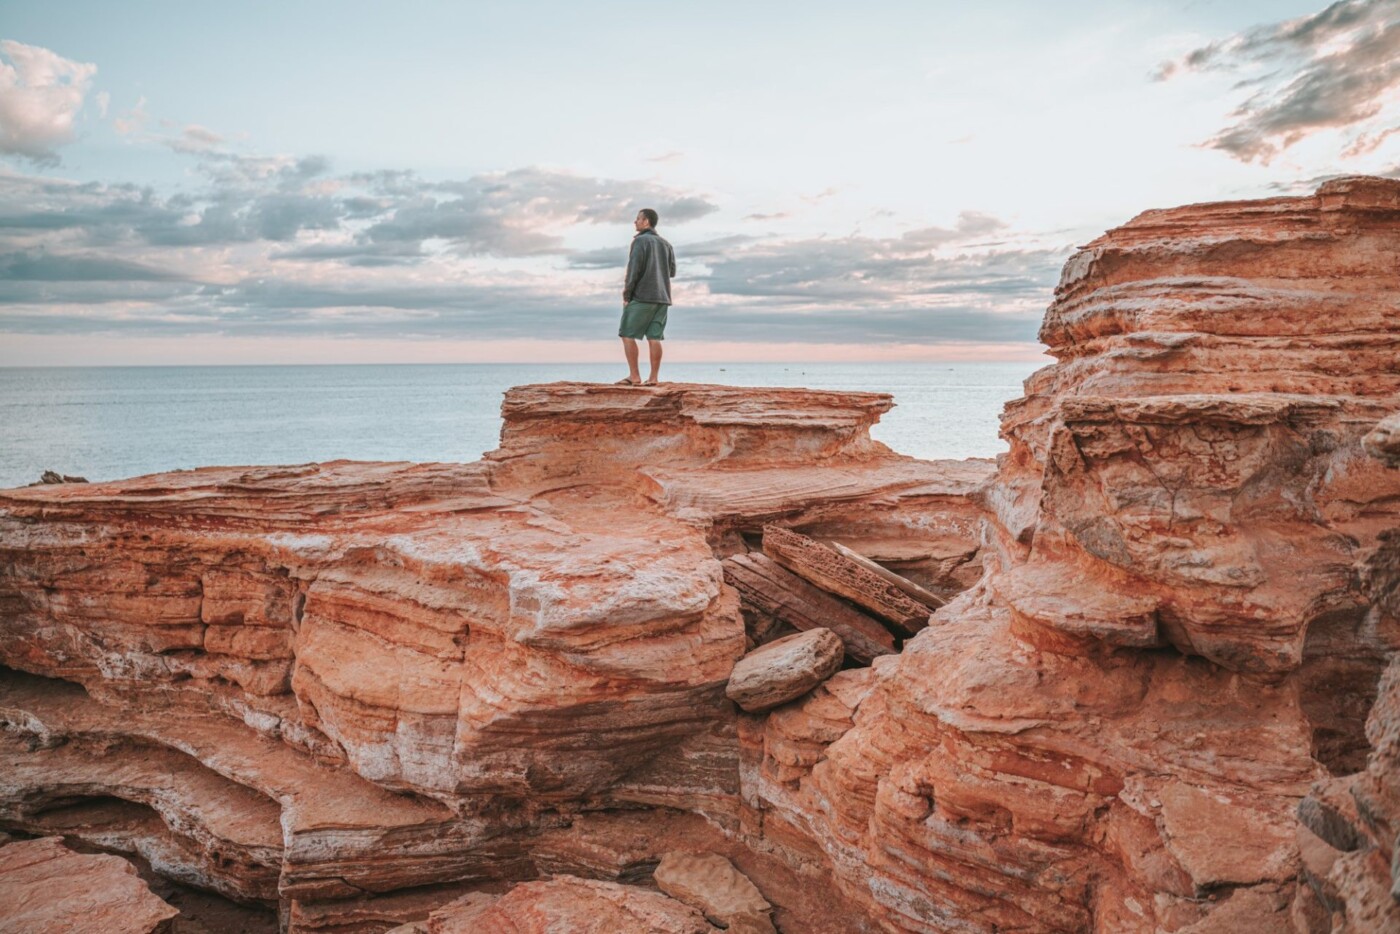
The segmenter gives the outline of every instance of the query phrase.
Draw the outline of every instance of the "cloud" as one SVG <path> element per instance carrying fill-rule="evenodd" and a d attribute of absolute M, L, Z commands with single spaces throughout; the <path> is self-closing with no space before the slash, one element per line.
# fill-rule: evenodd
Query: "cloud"
<path fill-rule="evenodd" d="M 723 237 L 694 242 L 677 241 L 673 244 L 682 262 L 688 263 L 726 256 L 740 245 L 752 242 L 756 238 L 745 235 L 730 235 Z M 569 267 L 576 269 L 623 269 L 627 263 L 628 247 L 625 242 L 618 246 L 572 253 L 569 257 Z"/>
<path fill-rule="evenodd" d="M 711 213 L 716 207 L 704 198 L 648 183 L 593 178 L 532 168 L 433 183 L 403 172 L 330 178 L 328 161 L 321 157 L 243 155 L 215 148 L 223 138 L 202 128 L 185 127 L 179 138 L 200 144 L 177 149 L 195 157 L 207 183 L 204 189 L 163 196 L 151 189 L 127 185 L 77 185 L 17 177 L 0 178 L 0 247 L 26 232 L 67 230 L 79 246 L 135 240 L 154 246 L 209 246 L 267 241 L 289 245 L 306 232 L 327 232 L 332 237 L 290 248 L 281 256 L 304 260 L 344 260 L 354 265 L 400 264 L 425 255 L 424 244 L 434 240 L 456 254 L 519 257 L 571 254 L 563 233 L 578 224 L 626 224 L 641 206 L 655 205 L 666 222 L 678 224 Z"/>
<path fill-rule="evenodd" d="M 420 262 L 426 255 L 418 243 L 389 243 L 377 244 L 356 240 L 345 242 L 313 243 L 271 254 L 273 259 L 310 261 L 314 262 L 339 261 L 351 266 L 364 267 L 406 265 Z"/>
<path fill-rule="evenodd" d="M 760 246 L 712 261 L 707 281 L 711 294 L 740 296 L 797 305 L 860 302 L 871 304 L 926 303 L 931 297 L 982 296 L 983 304 L 993 309 L 1030 303 L 1040 306 L 1053 287 L 1068 250 L 1039 249 L 968 253 L 939 258 L 900 239 L 851 238 L 819 239 Z"/>
<path fill-rule="evenodd" d="M 191 124 L 182 128 L 181 132 L 178 137 L 166 141 L 169 146 L 177 152 L 188 153 L 207 153 L 221 149 L 226 141 L 224 137 L 204 127 L 195 124 Z"/>
<path fill-rule="evenodd" d="M 442 281 L 418 284 L 397 279 L 368 279 L 323 283 L 285 278 L 258 278 L 226 286 L 179 286 L 173 283 L 123 283 L 121 289 L 97 289 L 94 283 L 67 283 L 60 300 L 43 307 L 32 302 L 36 289 L 20 289 L 26 283 L 0 282 L 0 331 L 53 334 L 316 336 L 438 339 L 530 339 L 547 332 L 553 339 L 595 339 L 615 331 L 617 307 L 614 299 L 562 295 L 548 281 L 503 283 Z M 954 302 L 915 301 L 879 309 L 862 299 L 830 303 L 800 311 L 770 303 L 677 304 L 672 319 L 685 330 L 686 339 L 753 342 L 934 344 L 965 342 L 1034 342 L 1041 318 L 1040 309 L 989 310 L 975 293 Z M 694 290 L 695 282 L 680 282 L 678 296 Z"/>
<path fill-rule="evenodd" d="M 160 281 L 174 278 L 169 274 L 142 264 L 109 257 L 77 254 L 52 254 L 42 250 L 23 253 L 0 254 L 0 280 L 60 282 L 69 281 Z"/>
<path fill-rule="evenodd" d="M 800 195 L 801 199 L 810 204 L 816 204 L 834 196 L 840 191 L 835 187 L 827 187 L 826 189 L 811 195 Z"/>
<path fill-rule="evenodd" d="M 0 153 L 18 155 L 41 165 L 56 165 L 60 160 L 57 149 L 75 138 L 74 123 L 97 69 L 95 65 L 68 60 L 45 48 L 27 45 L 13 40 L 0 40 L 0 52 L 10 62 L 0 61 Z"/>
<path fill-rule="evenodd" d="M 988 295 L 1033 294 L 1039 297 L 1054 284 L 1065 250 L 1002 250 L 972 249 L 977 239 L 1006 229 L 1004 221 L 981 212 L 963 212 L 953 227 L 924 227 L 888 239 L 858 236 L 761 243 L 747 249 L 719 253 L 710 261 L 709 288 L 715 294 L 760 297 L 787 302 L 848 301 L 886 302 L 978 290 Z M 960 248 L 954 256 L 941 256 L 938 251 L 951 246 Z"/>
<path fill-rule="evenodd" d="M 788 240 L 736 234 L 687 239 L 683 222 L 718 210 L 710 197 L 661 185 L 532 168 L 438 181 L 399 171 L 336 174 L 326 159 L 233 152 L 223 135 L 190 124 L 165 143 L 193 161 L 197 183 L 178 191 L 0 173 L 0 332 L 131 336 L 358 337 L 421 339 L 528 339 L 544 332 L 559 340 L 596 338 L 615 329 L 617 287 L 633 216 L 640 206 L 655 207 L 679 254 L 678 310 L 692 339 L 863 343 L 868 342 L 1031 341 L 1064 253 L 1008 246 L 1004 221 L 969 210 L 948 226 L 922 227 L 897 236 Z M 599 250 L 573 246 L 582 230 L 613 224 L 616 244 Z"/>
<path fill-rule="evenodd" d="M 146 111 L 147 99 L 141 95 L 134 107 L 127 111 L 123 115 L 113 118 L 113 127 L 118 134 L 125 136 L 130 136 L 141 132 L 150 118 L 150 114 Z"/>
<path fill-rule="evenodd" d="M 643 206 L 658 210 L 661 227 L 697 219 L 718 209 L 704 197 L 684 194 L 649 182 L 609 180 L 532 168 L 477 176 L 463 181 L 410 185 L 397 178 L 398 193 L 404 197 L 391 214 L 368 228 L 363 236 L 371 243 L 420 243 L 432 239 L 446 239 L 457 253 L 514 257 L 568 253 L 561 231 L 577 224 L 627 224 Z"/>
<path fill-rule="evenodd" d="M 1265 188 L 1273 193 L 1295 196 L 1305 196 L 1313 194 L 1323 183 L 1336 179 L 1350 176 L 1355 173 L 1335 172 L 1323 174 L 1297 177 L 1268 184 Z M 1367 174 L 1382 177 L 1400 179 L 1400 161 Z"/>
<path fill-rule="evenodd" d="M 1393 109 L 1389 105 L 1400 85 L 1400 0 L 1342 0 L 1316 14 L 1262 26 L 1194 50 L 1178 60 L 1164 63 L 1153 77 L 1165 81 L 1190 71 L 1224 71 L 1244 74 L 1237 86 L 1251 93 L 1231 115 L 1233 121 L 1205 144 L 1245 161 L 1267 164 L 1280 152 L 1320 130 L 1356 130 L 1344 154 L 1353 155 L 1373 149 L 1388 133 L 1386 127 L 1376 128 Z"/>

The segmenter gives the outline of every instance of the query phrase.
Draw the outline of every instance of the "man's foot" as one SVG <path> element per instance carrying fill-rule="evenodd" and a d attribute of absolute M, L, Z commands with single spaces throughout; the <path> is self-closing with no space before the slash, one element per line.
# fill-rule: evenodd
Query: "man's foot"
<path fill-rule="evenodd" d="M 613 384 L 616 385 L 630 385 L 632 386 L 641 385 L 640 379 L 635 379 L 631 377 L 626 377 Z"/>
<path fill-rule="evenodd" d="M 657 379 L 653 378 L 646 381 L 642 385 L 651 386 L 658 386 L 659 384 Z"/>

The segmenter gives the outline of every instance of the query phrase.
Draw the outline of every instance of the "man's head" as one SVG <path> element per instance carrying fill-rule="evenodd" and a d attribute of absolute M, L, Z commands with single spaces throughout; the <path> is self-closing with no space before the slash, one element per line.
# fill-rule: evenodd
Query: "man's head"
<path fill-rule="evenodd" d="M 634 223 L 635 229 L 639 232 L 646 229 L 653 229 L 656 227 L 659 217 L 656 211 L 650 208 L 644 208 L 639 211 Z"/>

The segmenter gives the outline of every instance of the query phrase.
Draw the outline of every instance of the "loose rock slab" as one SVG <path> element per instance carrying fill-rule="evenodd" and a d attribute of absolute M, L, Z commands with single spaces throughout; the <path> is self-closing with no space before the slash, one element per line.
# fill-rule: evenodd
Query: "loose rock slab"
<path fill-rule="evenodd" d="M 716 853 L 692 853 L 670 852 L 663 856 L 654 874 L 655 883 L 663 892 L 684 903 L 698 909 L 711 921 L 732 930 L 739 929 L 756 932 L 774 932 L 769 915 L 771 906 L 754 884 L 725 857 Z"/>
<path fill-rule="evenodd" d="M 763 551 L 779 564 L 822 589 L 846 598 L 889 623 L 903 636 L 911 636 L 927 626 L 931 610 L 912 598 L 884 576 L 879 575 L 829 547 L 793 530 L 773 525 L 764 526 Z"/>
<path fill-rule="evenodd" d="M 763 553 L 734 555 L 723 561 L 725 580 L 738 591 L 747 606 L 802 631 L 823 628 L 831 629 L 842 639 L 846 654 L 861 664 L 868 664 L 876 657 L 896 652 L 893 637 L 878 621 L 846 604 L 784 568 Z"/>
<path fill-rule="evenodd" d="M 58 837 L 46 837 L 0 846 L 0 930 L 42 934 L 146 934 L 169 930 L 171 920 L 180 912 L 150 891 L 131 864 L 116 856 L 79 854 L 65 847 Z"/>
<path fill-rule="evenodd" d="M 735 665 L 726 689 L 727 696 L 746 711 L 757 712 L 773 708 L 802 696 L 829 678 L 840 668 L 844 655 L 842 639 L 829 629 L 818 628 L 783 638 L 762 646 L 745 656 Z"/>

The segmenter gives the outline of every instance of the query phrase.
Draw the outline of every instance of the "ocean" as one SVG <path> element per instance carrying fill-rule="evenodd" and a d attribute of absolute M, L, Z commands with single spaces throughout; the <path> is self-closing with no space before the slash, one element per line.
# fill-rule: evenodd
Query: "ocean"
<path fill-rule="evenodd" d="M 211 465 L 294 464 L 338 459 L 467 462 L 498 446 L 501 394 L 514 385 L 564 380 L 611 382 L 619 377 L 619 364 L 500 365 L 388 365 L 0 368 L 0 489 L 32 483 L 45 469 L 98 481 Z M 1006 449 L 997 432 L 1002 404 L 1021 395 L 1021 381 L 1042 364 L 1022 362 L 939 364 L 668 364 L 662 374 L 669 381 L 892 392 L 897 406 L 873 430 L 874 437 L 902 453 L 925 459 L 994 456 Z"/>

